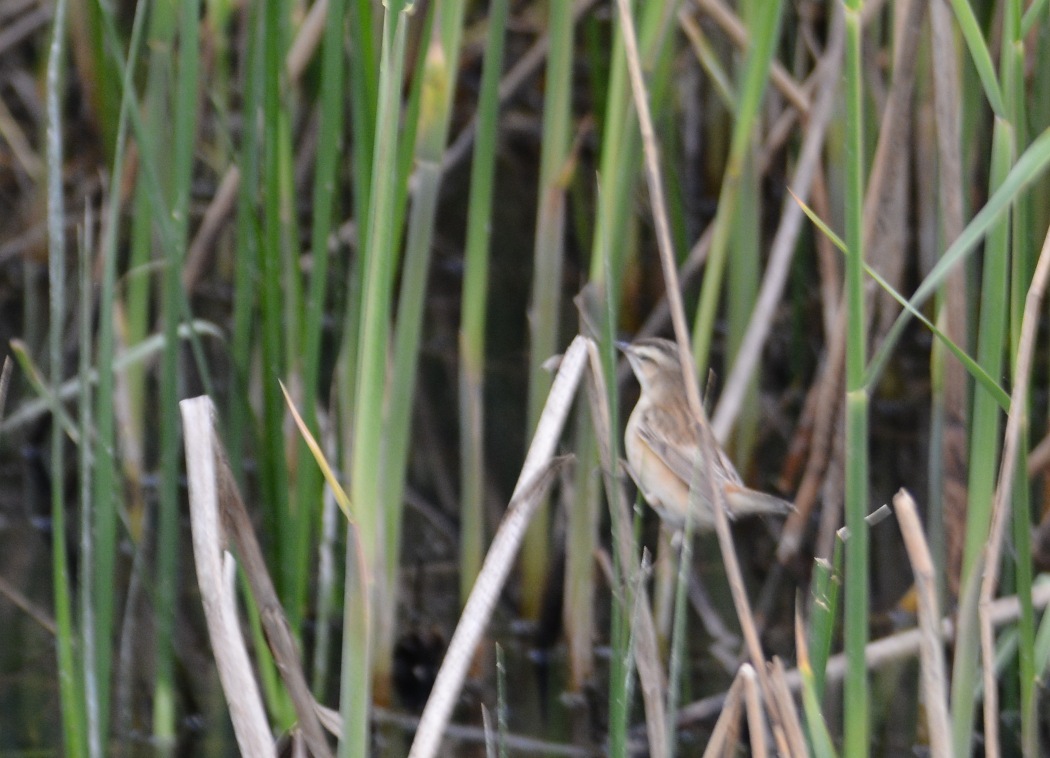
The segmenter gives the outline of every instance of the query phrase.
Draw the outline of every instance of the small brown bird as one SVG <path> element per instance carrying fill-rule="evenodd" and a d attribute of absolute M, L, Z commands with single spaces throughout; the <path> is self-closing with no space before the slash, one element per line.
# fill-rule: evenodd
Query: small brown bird
<path fill-rule="evenodd" d="M 647 501 L 670 526 L 679 527 L 684 525 L 690 498 L 690 484 L 695 481 L 699 485 L 709 470 L 703 460 L 698 427 L 689 407 L 677 345 L 667 339 L 645 338 L 630 344 L 618 343 L 618 347 L 624 352 L 641 387 L 640 397 L 629 419 L 625 432 L 625 449 L 632 476 Z M 777 497 L 747 488 L 723 450 L 719 447 L 717 461 L 710 467 L 725 495 L 730 518 L 759 513 L 781 514 L 793 510 L 792 504 Z M 714 514 L 711 504 L 703 494 L 704 487 L 699 486 L 699 491 L 692 496 L 697 506 L 693 513 L 693 526 L 698 530 L 713 530 Z"/>

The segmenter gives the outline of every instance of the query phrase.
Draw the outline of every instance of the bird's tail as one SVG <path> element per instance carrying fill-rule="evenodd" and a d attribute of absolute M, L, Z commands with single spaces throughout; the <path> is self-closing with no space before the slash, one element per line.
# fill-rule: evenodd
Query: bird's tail
<path fill-rule="evenodd" d="M 775 496 L 755 490 L 733 483 L 725 483 L 724 488 L 728 509 L 731 516 L 735 518 L 753 514 L 786 514 L 795 510 L 794 505 L 790 502 Z"/>

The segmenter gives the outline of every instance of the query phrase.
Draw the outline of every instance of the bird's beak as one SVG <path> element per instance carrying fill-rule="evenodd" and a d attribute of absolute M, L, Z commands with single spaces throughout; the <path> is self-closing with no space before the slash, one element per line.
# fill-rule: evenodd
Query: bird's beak
<path fill-rule="evenodd" d="M 616 348 L 624 353 L 629 355 L 632 351 L 632 347 L 630 343 L 623 341 L 618 340 L 614 343 Z"/>

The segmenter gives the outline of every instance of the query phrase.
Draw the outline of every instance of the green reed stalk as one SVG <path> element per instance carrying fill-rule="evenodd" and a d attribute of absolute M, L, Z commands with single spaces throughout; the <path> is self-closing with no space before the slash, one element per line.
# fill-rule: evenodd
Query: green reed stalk
<path fill-rule="evenodd" d="M 274 346 L 267 347 L 267 339 L 273 340 L 272 323 L 265 328 L 260 323 L 265 320 L 266 293 L 259 295 L 259 288 L 266 289 L 264 253 L 267 215 L 259 210 L 261 184 L 267 182 L 276 185 L 272 177 L 273 165 L 265 163 L 266 144 L 279 138 L 266 135 L 279 130 L 276 122 L 258 123 L 258 119 L 246 119 L 241 137 L 238 165 L 241 177 L 237 200 L 233 311 L 233 335 L 231 341 L 230 405 L 227 422 L 230 462 L 236 476 L 243 477 L 245 460 L 251 440 L 258 441 L 255 450 L 259 460 L 259 479 L 265 532 L 277 535 L 268 546 L 269 565 L 280 566 L 274 572 L 274 580 L 281 598 L 289 599 L 282 560 L 290 530 L 270 496 L 275 467 L 270 463 L 274 442 L 267 439 L 268 408 L 262 409 L 261 435 L 253 434 L 255 414 L 244 388 L 250 385 L 254 362 L 261 341 L 261 351 L 274 351 Z M 266 109 L 267 89 L 272 52 L 268 52 L 268 31 L 273 22 L 268 21 L 266 8 L 259 6 L 250 10 L 244 85 L 245 112 L 257 113 Z M 251 635 L 258 650 L 259 679 L 268 707 L 280 724 L 289 724 L 293 718 L 290 704 L 277 683 L 277 675 L 257 618 L 258 611 L 249 601 L 248 616 Z M 280 375 L 269 366 L 265 373 L 276 387 Z M 284 471 L 283 446 L 277 464 Z M 279 314 L 269 321 L 281 322 Z"/>
<path fill-rule="evenodd" d="M 79 235 L 78 246 L 78 386 L 78 408 L 77 427 L 80 443 L 77 450 L 77 478 L 80 513 L 79 524 L 80 566 L 79 604 L 83 678 L 87 720 L 87 737 L 90 754 L 102 756 L 99 679 L 109 682 L 108 670 L 101 672 L 97 666 L 99 647 L 95 635 L 97 623 L 94 604 L 97 582 L 93 573 L 95 558 L 95 542 L 93 532 L 92 466 L 95 447 L 89 441 L 93 439 L 92 385 L 89 380 L 92 354 L 91 318 L 94 301 L 91 274 L 92 261 L 94 256 L 92 223 L 89 217 Z"/>
<path fill-rule="evenodd" d="M 1020 436 L 1012 505 L 1014 590 L 1020 601 L 1017 671 L 1022 750 L 1028 756 L 1038 755 L 1036 699 L 1037 672 L 1034 659 L 1035 623 L 1032 596 L 1033 577 L 1031 535 L 1032 527 L 1028 481 L 1025 462 L 1028 456 L 1027 424 L 1023 426 Z M 1017 145 L 1027 145 L 1029 140 L 1027 124 L 1024 39 L 1022 33 L 1023 5 L 1015 0 L 1006 0 L 1003 6 L 1003 38 L 1000 65 L 1000 78 L 1010 120 L 1015 127 L 1015 160 Z M 1020 345 L 1023 312 L 1034 269 L 1033 235 L 1042 235 L 1042 230 L 1031 228 L 1030 198 L 1024 196 L 1015 206 L 1012 218 L 1009 297 L 1010 325 L 1010 366 L 1017 366 L 1016 355 Z M 1027 420 L 1027 409 L 1022 417 Z"/>
<path fill-rule="evenodd" d="M 968 502 L 966 534 L 961 577 L 961 596 L 959 629 L 952 678 L 953 742 L 956 753 L 969 751 L 972 741 L 976 682 L 980 679 L 978 650 L 976 592 L 970 588 L 980 584 L 979 568 L 990 521 L 992 499 L 995 485 L 1001 424 L 1001 407 L 982 389 L 975 387 L 972 407 L 970 460 L 982 463 L 970 467 L 968 482 Z M 981 302 L 977 339 L 977 362 L 992 376 L 1000 376 L 1005 350 L 1006 319 L 1008 315 L 1009 221 L 1007 216 L 992 227 L 986 241 L 980 294 Z M 1004 183 L 1014 149 L 1013 132 L 1007 123 L 998 118 L 994 127 L 992 161 L 989 182 L 993 191 Z"/>
<path fill-rule="evenodd" d="M 372 169 L 378 116 L 379 64 L 375 50 L 375 33 L 371 0 L 349 0 L 347 11 L 350 39 L 348 83 L 351 106 L 351 166 L 354 212 L 360 244 L 348 271 L 346 302 L 342 340 L 335 370 L 333 394 L 338 415 L 337 427 L 345 431 L 339 438 L 343 471 L 353 471 L 354 464 L 353 430 L 357 422 L 358 372 L 363 315 L 363 298 L 365 267 L 361 259 L 371 237 L 370 218 Z M 342 652 L 340 706 L 344 720 L 352 713 L 359 733 L 340 744 L 340 756 L 365 754 L 370 688 L 358 693 L 354 689 L 358 683 L 370 684 L 369 661 L 350 660 L 349 656 L 364 657 L 368 651 L 369 602 L 364 587 L 365 578 L 356 576 L 357 556 L 352 538 L 353 526 L 348 526 L 343 601 L 344 622 Z M 358 531 L 362 541 L 372 539 L 371 533 L 366 534 L 359 522 Z"/>
<path fill-rule="evenodd" d="M 106 16 L 112 11 L 105 3 L 99 2 L 74 3 L 71 9 L 72 17 L 71 35 L 87 45 L 86 72 L 91 78 L 93 85 L 87 92 L 93 110 L 99 121 L 101 137 L 107 158 L 113 156 L 122 97 L 119 84 L 124 68 L 122 64 L 107 54 L 108 38 L 106 28 Z"/>
<path fill-rule="evenodd" d="M 47 197 L 49 312 L 49 354 L 50 374 L 53 391 L 57 392 L 63 369 L 63 326 L 66 314 L 65 216 L 62 175 L 63 169 L 61 102 L 63 85 L 62 72 L 65 56 L 66 22 L 68 8 L 65 0 L 57 0 L 46 68 L 47 148 Z M 57 651 L 64 751 L 68 755 L 80 758 L 88 753 L 87 716 L 81 674 L 78 670 L 70 583 L 67 562 L 64 485 L 63 481 L 65 436 L 63 426 L 53 419 L 51 437 L 52 566 L 56 625 L 58 629 Z"/>
<path fill-rule="evenodd" d="M 367 756 L 370 732 L 368 715 L 371 702 L 373 600 L 386 597 L 385 588 L 376 585 L 384 579 L 385 543 L 381 481 L 381 448 L 383 436 L 383 400 L 390 327 L 389 318 L 396 235 L 392 225 L 396 191 L 396 173 L 378 169 L 371 175 L 369 234 L 363 253 L 364 270 L 351 455 L 351 500 L 361 537 L 362 563 L 370 573 L 365 577 L 358 577 L 353 542 L 348 542 L 341 695 L 344 734 L 340 744 L 340 756 Z M 389 2 L 384 12 L 378 112 L 373 167 L 395 166 L 401 105 L 400 90 L 404 65 L 408 16 L 404 3 Z"/>
<path fill-rule="evenodd" d="M 176 727 L 173 635 L 178 589 L 178 562 L 180 497 L 176 486 L 179 476 L 182 449 L 179 433 L 181 426 L 178 409 L 181 343 L 178 338 L 184 296 L 181 277 L 188 234 L 189 192 L 194 161 L 199 73 L 199 2 L 186 2 L 181 5 L 178 21 L 179 59 L 172 105 L 173 128 L 171 148 L 172 159 L 169 210 L 175 236 L 166 250 L 161 309 L 163 316 L 165 347 L 161 363 L 160 394 L 160 413 L 161 481 L 168 484 L 160 488 L 156 572 L 157 622 L 161 643 L 157 649 L 158 693 L 164 695 L 154 703 L 154 728 L 167 737 L 174 737 Z"/>
<path fill-rule="evenodd" d="M 435 8 L 421 77 L 417 77 L 419 94 L 414 155 L 416 187 L 410 212 L 393 347 L 393 362 L 382 442 L 383 481 L 380 490 L 383 503 L 385 575 L 384 600 L 376 606 L 376 682 L 383 682 L 390 673 L 395 635 L 397 579 L 399 569 L 404 485 L 410 445 L 410 430 L 430 258 L 442 173 L 441 164 L 447 140 L 459 65 L 464 6 L 463 0 L 450 0 Z M 390 694 L 377 689 L 377 702 L 387 704 Z M 405 182 L 396 185 L 399 194 L 404 193 Z"/>
<path fill-rule="evenodd" d="M 625 258 L 628 248 L 628 201 L 636 181 L 640 164 L 640 133 L 633 113 L 623 34 L 617 31 L 614 36 L 607 89 L 603 90 L 606 106 L 601 123 L 602 146 L 591 261 L 591 278 L 602 307 L 600 346 L 603 375 L 607 377 L 605 401 L 610 419 L 609 441 L 577 442 L 577 446 L 586 454 L 588 448 L 607 443 L 613 460 L 619 460 L 621 450 L 618 394 L 615 382 L 617 359 L 614 343 L 617 336 L 617 319 Z M 626 589 L 622 583 L 611 587 L 610 645 L 612 650 L 609 667 L 608 724 L 609 755 L 615 758 L 626 756 L 631 705 L 631 682 L 629 674 L 631 610 L 624 597 Z M 593 581 L 579 571 L 581 559 L 575 557 L 598 539 L 581 530 L 585 523 L 581 515 L 570 519 L 566 545 L 573 553 L 567 557 L 567 567 L 575 572 L 565 580 L 578 591 Z M 613 498 L 609 497 L 610 521 L 613 538 L 628 531 L 628 527 L 620 523 L 624 515 Z M 619 550 L 612 549 L 614 578 L 626 577 L 632 567 L 622 565 Z M 581 455 L 580 466 L 587 466 L 593 459 Z M 636 555 L 636 546 L 632 546 L 631 554 Z"/>
<path fill-rule="evenodd" d="M 111 641 L 113 634 L 115 606 L 115 565 L 117 550 L 118 503 L 116 495 L 120 486 L 116 469 L 114 376 L 115 340 L 113 312 L 114 308 L 120 202 L 118 186 L 113 183 L 107 209 L 107 236 L 102 245 L 103 267 L 98 316 L 97 391 L 92 414 L 90 390 L 82 386 L 81 408 L 88 421 L 82 421 L 81 449 L 85 457 L 80 472 L 82 523 L 86 531 L 82 536 L 82 616 L 85 670 L 89 710 L 89 734 L 92 753 L 100 756 L 108 738 L 112 659 Z M 123 177 L 127 129 L 130 100 L 125 98 L 121 103 L 114 149 L 113 178 Z M 128 60 L 123 72 L 125 88 L 130 88 L 139 54 L 146 14 L 137 8 L 130 42 Z M 82 335 L 80 351 L 86 368 L 92 357 L 91 339 Z M 89 278 L 82 283 L 81 296 L 85 304 L 90 302 L 91 283 Z M 171 656 L 171 646 L 165 646 L 168 660 Z M 88 324 L 82 324 L 83 329 L 90 329 L 90 315 Z M 81 381 L 87 380 L 82 370 Z M 86 434 L 93 423 L 96 427 Z"/>
<path fill-rule="evenodd" d="M 354 191 L 354 214 L 358 227 L 358 240 L 369 240 L 369 227 L 373 152 L 375 144 L 379 90 L 379 60 L 375 50 L 376 26 L 371 0 L 348 0 L 347 12 L 350 34 L 349 57 L 349 85 L 352 140 L 351 145 L 351 167 Z M 349 311 L 356 312 L 351 299 Z M 358 278 L 364 273 L 359 271 Z"/>
<path fill-rule="evenodd" d="M 148 14 L 147 48 L 150 52 L 143 101 L 143 120 L 150 127 L 145 131 L 147 139 L 138 141 L 139 151 L 150 155 L 163 175 L 170 176 L 170 151 L 156 149 L 156 137 L 171 124 L 171 101 L 170 84 L 173 79 L 171 52 L 175 48 L 176 16 L 174 5 L 164 4 L 153 8 Z M 135 185 L 134 208 L 131 223 L 131 255 L 126 282 L 126 340 L 128 344 L 139 344 L 153 329 L 151 310 L 153 287 L 161 288 L 151 274 L 155 236 L 154 217 L 164 209 L 154 203 L 145 178 L 140 172 Z M 124 378 L 128 401 L 129 428 L 123 432 L 135 439 L 135 443 L 142 449 L 146 426 L 147 370 L 144 365 L 128 368 Z M 144 499 L 135 491 L 129 514 L 134 539 L 141 539 L 146 515 Z M 171 700 L 170 677 L 162 676 L 154 696 L 158 708 L 165 702 Z M 119 206 L 109 210 L 108 228 L 115 231 L 119 220 Z M 128 61 L 136 61 L 140 54 L 134 44 L 129 48 Z M 116 239 L 106 245 L 105 255 L 116 255 Z M 133 81 L 125 76 L 124 92 L 132 90 Z M 121 450 L 127 467 L 128 449 Z M 115 247 L 111 254 L 108 250 L 110 243 Z M 149 526 L 157 528 L 154 518 Z M 113 176 L 118 176 L 115 163 Z"/>
<path fill-rule="evenodd" d="M 285 405 L 277 380 L 288 371 L 285 336 L 286 300 L 296 300 L 297 279 L 285 281 L 282 211 L 282 142 L 287 136 L 284 129 L 285 114 L 281 94 L 284 78 L 286 6 L 280 2 L 265 5 L 259 28 L 264 74 L 261 96 L 261 150 L 259 261 L 257 288 L 259 293 L 259 339 L 262 363 L 261 380 L 262 410 L 258 443 L 259 469 L 266 529 L 274 538 L 271 563 L 275 568 L 275 582 L 293 630 L 299 630 L 302 610 L 296 567 L 297 520 L 291 512 L 284 434 Z"/>
<path fill-rule="evenodd" d="M 529 318 L 529 355 L 527 433 L 530 437 L 537 425 L 552 379 L 542 365 L 557 349 L 562 318 L 561 297 L 564 245 L 566 169 L 571 137 L 571 107 L 573 35 L 571 0 L 552 0 L 549 5 L 548 29 L 550 44 L 547 61 L 540 162 L 538 207 L 535 236 L 532 290 Z M 529 526 L 521 553 L 523 616 L 532 619 L 538 618 L 551 562 L 549 505 L 545 502 L 537 511 Z"/>
<path fill-rule="evenodd" d="M 864 297 L 863 196 L 865 156 L 863 94 L 861 68 L 861 24 L 859 0 L 848 0 L 845 11 L 846 41 L 845 93 L 846 99 L 845 153 L 845 239 L 849 252 L 846 259 L 845 286 L 847 328 L 846 369 L 846 468 L 845 519 L 849 534 L 845 548 L 845 653 L 848 661 L 844 692 L 844 754 L 854 756 L 869 755 L 869 688 L 865 658 L 865 648 L 868 640 L 869 554 L 868 529 L 865 519 L 868 508 L 868 389 L 864 384 L 867 343 Z"/>
<path fill-rule="evenodd" d="M 613 344 L 617 336 L 617 321 L 625 268 L 635 235 L 631 205 L 641 165 L 641 140 L 629 80 L 623 34 L 615 29 L 607 87 L 601 94 L 606 104 L 601 120 L 601 155 L 589 278 L 598 296 L 597 301 L 602 308 L 600 322 L 600 349 L 606 385 L 611 438 L 607 441 L 613 460 L 619 460 L 621 445 L 616 376 L 617 355 Z M 626 756 L 632 698 L 631 625 L 633 614 L 630 584 L 638 566 L 622 564 L 619 550 L 613 550 L 614 577 L 626 577 L 628 584 L 613 587 L 610 632 L 611 645 L 608 737 L 611 756 Z M 567 543 L 571 552 L 567 566 L 579 568 L 565 581 L 579 592 L 593 584 L 591 560 L 585 569 L 582 555 L 592 556 L 597 537 L 588 525 L 596 516 L 585 511 L 571 515 Z M 643 67 L 651 71 L 657 54 L 674 55 L 674 45 L 660 45 L 669 15 L 664 3 L 651 2 L 640 5 L 639 44 Z M 620 524 L 621 514 L 615 503 L 609 504 L 613 538 L 631 528 Z M 576 442 L 584 452 L 594 442 Z M 579 466 L 587 466 L 587 459 L 581 454 Z"/>
<path fill-rule="evenodd" d="M 323 312 L 326 301 L 329 264 L 329 238 L 333 216 L 338 160 L 342 146 L 343 116 L 343 89 L 345 0 L 329 0 L 321 65 L 320 119 L 312 198 L 311 256 L 312 261 L 301 343 L 303 347 L 302 371 L 303 381 L 302 411 L 305 422 L 317 439 L 321 438 L 316 411 L 320 378 L 320 360 Z M 328 628 L 333 588 L 324 582 L 324 575 L 318 580 L 317 627 L 314 654 L 313 687 L 315 696 L 324 697 L 328 661 L 330 657 Z M 320 471 L 309 465 L 299 465 L 296 499 L 300 509 L 321 513 L 323 479 Z M 305 440 L 299 446 L 298 460 L 305 462 L 311 458 Z M 306 576 L 308 563 L 301 566 Z M 303 535 L 309 537 L 309 529 L 303 529 Z"/>
<path fill-rule="evenodd" d="M 244 119 L 238 162 L 241 178 L 238 194 L 235 228 L 235 256 L 231 354 L 232 374 L 231 387 L 249 387 L 256 325 L 257 276 L 260 252 L 259 227 L 256 217 L 256 201 L 261 179 L 260 152 L 260 126 L 257 119 Z M 245 113 L 257 113 L 261 107 L 265 77 L 262 34 L 263 8 L 255 5 L 248 13 L 249 19 L 242 89 Z M 254 414 L 249 402 L 248 393 L 233 391 L 231 397 L 227 427 L 231 468 L 243 485 L 243 461 L 252 428 Z"/>
<path fill-rule="evenodd" d="M 723 281 L 733 220 L 737 212 L 741 176 L 768 78 L 768 74 L 778 40 L 783 4 L 777 1 L 773 7 L 767 7 L 757 15 L 749 31 L 750 37 L 728 157 L 721 187 L 714 233 L 707 263 L 693 329 L 693 347 L 699 376 L 704 378 L 709 361 L 711 343 Z"/>
<path fill-rule="evenodd" d="M 488 298 L 489 253 L 496 150 L 498 142 L 498 87 L 503 61 L 505 32 L 509 11 L 509 0 L 498 0 L 490 6 L 487 38 L 478 106 L 478 126 L 471 171 L 471 184 L 468 214 L 460 332 L 459 337 L 460 477 L 461 506 L 460 525 L 460 604 L 465 603 L 481 565 L 485 542 L 484 499 L 484 401 L 485 326 Z"/>

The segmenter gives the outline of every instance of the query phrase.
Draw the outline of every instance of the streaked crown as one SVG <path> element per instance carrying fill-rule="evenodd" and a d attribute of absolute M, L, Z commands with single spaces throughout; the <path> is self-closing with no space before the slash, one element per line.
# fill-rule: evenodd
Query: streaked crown
<path fill-rule="evenodd" d="M 632 369 L 640 384 L 643 391 L 657 393 L 673 392 L 684 393 L 681 365 L 677 344 L 664 338 L 644 338 L 626 345 L 621 343 L 620 347 L 627 357 Z"/>

